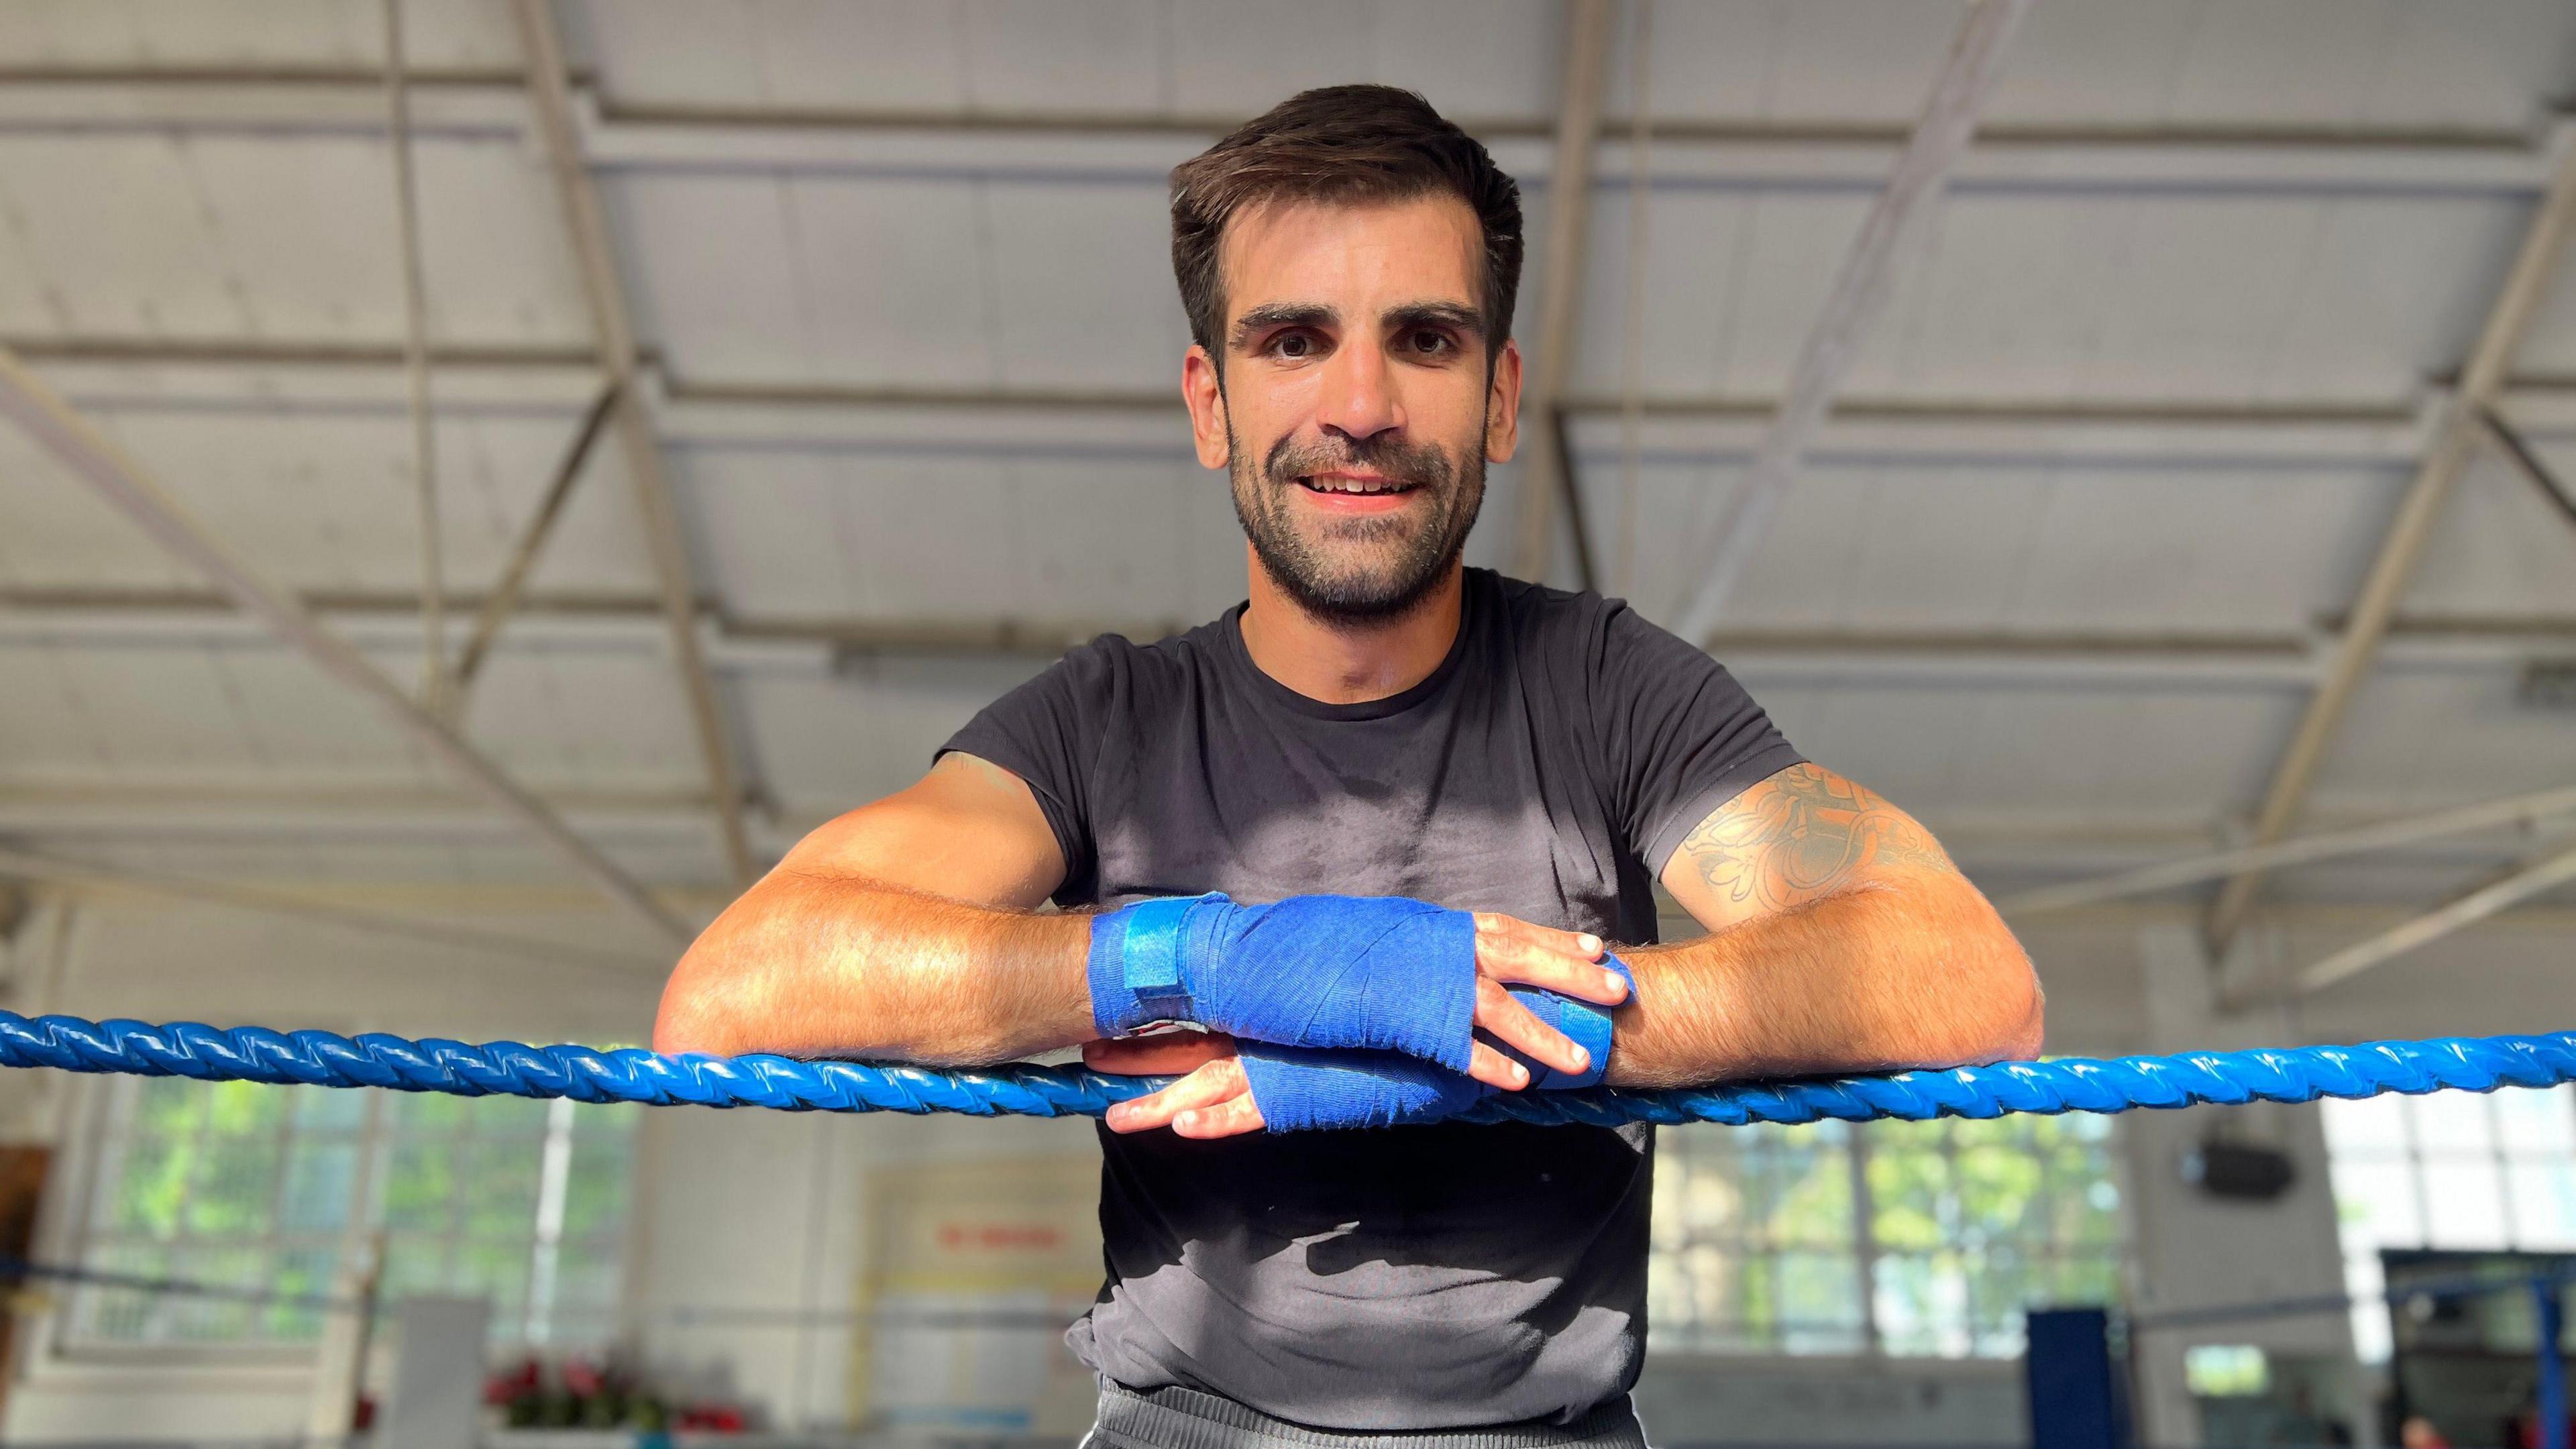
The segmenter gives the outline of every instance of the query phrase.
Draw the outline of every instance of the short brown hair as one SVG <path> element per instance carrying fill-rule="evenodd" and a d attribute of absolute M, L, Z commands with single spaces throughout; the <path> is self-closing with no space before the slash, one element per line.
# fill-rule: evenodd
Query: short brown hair
<path fill-rule="evenodd" d="M 1489 353 L 1509 337 L 1524 248 L 1519 188 L 1483 147 L 1413 92 L 1384 85 L 1360 84 L 1311 89 L 1293 96 L 1171 172 L 1174 270 L 1194 341 L 1220 361 L 1225 309 L 1219 263 L 1221 236 L 1230 219 L 1250 207 L 1272 202 L 1314 201 L 1353 204 L 1402 201 L 1439 193 L 1454 194 L 1475 212 L 1483 234 L 1485 265 L 1481 306 L 1487 318 Z"/>

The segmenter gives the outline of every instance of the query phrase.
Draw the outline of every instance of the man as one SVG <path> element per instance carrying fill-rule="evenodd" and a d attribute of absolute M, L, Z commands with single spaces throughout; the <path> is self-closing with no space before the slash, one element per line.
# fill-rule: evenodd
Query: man
<path fill-rule="evenodd" d="M 820 828 L 707 930 L 671 979 L 656 1046 L 983 1064 L 1078 1043 L 1109 1072 L 1187 1075 L 1110 1113 L 1102 1132 L 1106 1287 L 1068 1342 L 1104 1381 L 1100 1441 L 1111 1445 L 1324 1444 L 1390 1429 L 1492 1445 L 1642 1442 L 1625 1398 L 1641 1363 L 1652 1131 L 1450 1124 L 1291 1132 L 1285 1129 L 1429 1118 L 1481 1093 L 1596 1079 L 1630 1087 L 1991 1060 L 2037 1050 L 2042 1006 L 2026 956 L 1922 827 L 1872 793 L 1799 757 L 1719 665 L 1611 600 L 1538 588 L 1460 566 L 1490 464 L 1512 456 L 1522 361 L 1509 333 L 1522 247 L 1517 189 L 1479 146 L 1408 92 L 1353 85 L 1297 95 L 1173 173 L 1174 260 L 1193 336 L 1181 380 L 1201 462 L 1227 471 L 1248 546 L 1249 600 L 1214 623 L 1148 647 L 1104 637 L 1002 698 L 955 736 L 920 783 Z M 1656 947 L 1656 880 L 1711 932 L 1688 945 Z M 1176 1016 L 1220 1031 L 1100 1039 Z"/>

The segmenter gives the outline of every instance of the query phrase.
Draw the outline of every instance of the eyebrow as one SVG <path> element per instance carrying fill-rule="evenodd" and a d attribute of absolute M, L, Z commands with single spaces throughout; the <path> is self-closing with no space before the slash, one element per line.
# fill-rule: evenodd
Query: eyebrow
<path fill-rule="evenodd" d="M 1328 327 L 1340 321 L 1339 311 L 1329 305 L 1309 303 L 1271 303 L 1248 309 L 1232 328 L 1231 341 L 1235 349 L 1247 348 L 1257 334 L 1283 326 Z M 1397 305 L 1381 315 L 1388 330 L 1430 326 L 1449 327 L 1481 339 L 1488 333 L 1482 311 L 1478 308 L 1452 302 L 1428 301 Z"/>
<path fill-rule="evenodd" d="M 1448 327 L 1480 339 L 1485 337 L 1487 331 L 1483 313 L 1477 308 L 1449 302 L 1422 302 L 1402 305 L 1388 310 L 1383 316 L 1390 330 L 1424 327 Z"/>

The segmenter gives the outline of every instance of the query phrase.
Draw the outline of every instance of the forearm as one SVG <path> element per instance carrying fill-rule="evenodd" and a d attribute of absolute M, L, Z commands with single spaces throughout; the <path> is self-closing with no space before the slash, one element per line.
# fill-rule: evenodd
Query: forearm
<path fill-rule="evenodd" d="M 1608 1081 L 1619 1086 L 1678 1086 L 1733 1079 L 1945 1066 L 2031 1055 L 2039 1048 L 2043 1003 L 2027 957 L 1995 913 L 1964 881 L 1927 874 L 1916 883 L 1868 884 L 1738 924 L 1685 944 L 1620 952 L 1637 977 L 1636 999 L 1618 1011 Z"/>
<path fill-rule="evenodd" d="M 795 872 L 782 866 L 730 907 L 689 949 L 666 987 L 653 1039 L 657 1050 L 854 1057 L 942 1065 L 985 1065 L 1077 1043 L 1094 1036 L 1085 967 L 1091 918 L 1081 915 L 1038 914 L 972 905 L 855 877 Z"/>

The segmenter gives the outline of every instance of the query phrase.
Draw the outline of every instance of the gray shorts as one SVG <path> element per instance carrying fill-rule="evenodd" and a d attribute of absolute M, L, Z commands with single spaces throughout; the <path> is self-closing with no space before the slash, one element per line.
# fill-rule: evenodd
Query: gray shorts
<path fill-rule="evenodd" d="M 1367 1432 L 1339 1432 L 1316 1429 L 1276 1419 L 1224 1398 L 1174 1386 L 1138 1393 L 1104 1383 L 1096 1423 L 1078 1449 L 1648 1449 L 1641 1426 L 1625 1396 L 1596 1407 L 1571 1425 L 1528 1422 L 1477 1429 Z"/>

